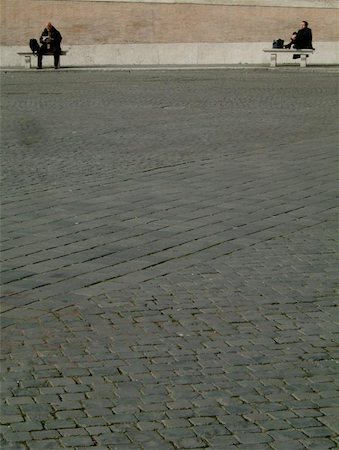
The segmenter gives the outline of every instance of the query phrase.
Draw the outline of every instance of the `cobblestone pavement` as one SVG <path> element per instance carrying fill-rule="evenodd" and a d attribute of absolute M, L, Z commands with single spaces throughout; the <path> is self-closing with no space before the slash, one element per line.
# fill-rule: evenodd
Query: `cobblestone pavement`
<path fill-rule="evenodd" d="M 2 443 L 4 449 L 49 450 L 67 449 L 165 450 L 172 449 L 269 450 L 329 449 L 338 447 L 338 381 L 336 331 L 336 191 L 338 127 L 338 75 L 301 71 L 159 71 L 161 72 L 56 72 L 2 73 L 2 274 Z"/>

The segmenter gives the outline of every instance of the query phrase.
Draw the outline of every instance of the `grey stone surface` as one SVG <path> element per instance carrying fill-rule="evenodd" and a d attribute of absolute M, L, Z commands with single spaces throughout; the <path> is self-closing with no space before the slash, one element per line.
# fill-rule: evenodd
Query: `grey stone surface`
<path fill-rule="evenodd" d="M 182 449 L 331 449 L 338 445 L 338 408 L 336 252 L 337 210 L 338 74 L 304 70 L 196 70 L 192 71 L 122 72 L 1 72 L 2 122 L 1 128 L 2 172 L 2 371 L 1 446 L 11 449 Z"/>

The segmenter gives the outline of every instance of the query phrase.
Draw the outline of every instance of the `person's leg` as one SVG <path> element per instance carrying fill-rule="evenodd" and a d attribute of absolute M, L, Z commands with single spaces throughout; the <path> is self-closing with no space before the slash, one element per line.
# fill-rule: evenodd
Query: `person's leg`
<path fill-rule="evenodd" d="M 38 69 L 42 69 L 42 64 L 43 54 L 46 53 L 46 49 L 45 45 L 42 45 L 39 50 L 38 53 L 38 58 L 37 67 Z"/>
<path fill-rule="evenodd" d="M 55 69 L 59 69 L 60 67 L 60 49 L 55 49 L 54 52 L 54 67 Z"/>
<path fill-rule="evenodd" d="M 42 63 L 43 53 L 41 47 L 38 52 L 37 68 L 40 69 L 42 69 Z"/>

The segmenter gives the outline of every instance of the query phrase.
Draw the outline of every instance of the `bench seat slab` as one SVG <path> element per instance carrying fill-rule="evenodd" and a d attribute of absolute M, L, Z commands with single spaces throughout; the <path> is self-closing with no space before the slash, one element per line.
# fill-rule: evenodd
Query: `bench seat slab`
<path fill-rule="evenodd" d="M 263 51 L 267 53 L 270 53 L 270 67 L 276 67 L 277 65 L 277 54 L 280 53 L 292 53 L 300 56 L 300 67 L 306 67 L 307 65 L 307 54 L 311 54 L 315 51 L 312 49 L 302 49 L 298 50 L 294 49 L 264 49 Z"/>

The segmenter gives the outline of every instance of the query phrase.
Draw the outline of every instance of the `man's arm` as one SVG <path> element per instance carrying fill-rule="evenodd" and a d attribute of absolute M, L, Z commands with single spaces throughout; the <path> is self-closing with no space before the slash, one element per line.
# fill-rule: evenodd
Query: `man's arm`
<path fill-rule="evenodd" d="M 55 29 L 54 28 L 53 37 L 55 43 L 59 43 L 60 44 L 62 40 L 62 37 L 59 31 Z"/>
<path fill-rule="evenodd" d="M 44 43 L 44 37 L 47 37 L 48 35 L 48 30 L 45 28 L 42 33 L 40 37 L 40 43 Z"/>
<path fill-rule="evenodd" d="M 312 44 L 313 39 L 312 35 L 312 31 L 313 30 L 309 29 L 309 38 L 310 48 L 313 49 L 313 42 Z"/>

